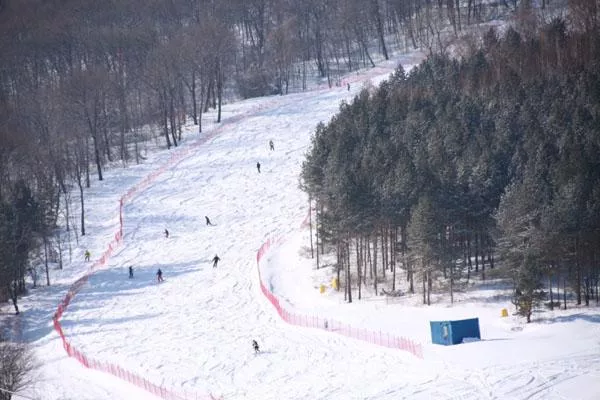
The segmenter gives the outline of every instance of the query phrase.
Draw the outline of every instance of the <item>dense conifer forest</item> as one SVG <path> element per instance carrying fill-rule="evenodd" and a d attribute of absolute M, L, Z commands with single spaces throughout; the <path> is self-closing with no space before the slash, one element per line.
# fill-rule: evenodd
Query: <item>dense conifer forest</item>
<path fill-rule="evenodd" d="M 343 104 L 334 119 L 317 127 L 302 172 L 301 185 L 310 196 L 317 213 L 317 248 L 330 248 L 336 255 L 338 272 L 349 301 L 368 283 L 380 294 L 383 279 L 386 291 L 396 291 L 399 280 L 407 280 L 409 292 L 421 291 L 424 303 L 429 304 L 432 290 L 447 290 L 451 302 L 456 288 L 463 287 L 475 274 L 483 280 L 492 268 L 501 268 L 514 284 L 514 303 L 529 322 L 532 310 L 541 300 L 565 307 L 571 297 L 576 304 L 598 302 L 600 267 L 600 39 L 597 22 L 574 26 L 564 19 L 556 18 L 534 30 L 527 24 L 508 29 L 502 34 L 491 28 L 484 36 L 480 46 L 461 59 L 442 54 L 433 55 L 408 74 L 401 67 L 378 88 L 365 89 L 348 104 Z"/>

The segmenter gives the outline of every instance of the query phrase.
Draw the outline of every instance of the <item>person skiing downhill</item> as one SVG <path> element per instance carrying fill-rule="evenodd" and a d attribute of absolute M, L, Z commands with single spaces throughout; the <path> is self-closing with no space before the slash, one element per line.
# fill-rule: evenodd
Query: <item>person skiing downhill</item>
<path fill-rule="evenodd" d="M 258 173 L 262 172 L 260 170 L 261 165 L 260 162 L 257 162 L 256 166 L 258 171 Z"/>
<path fill-rule="evenodd" d="M 256 340 L 252 340 L 252 345 L 255 352 L 255 353 L 259 353 L 260 351 L 259 346 Z"/>
<path fill-rule="evenodd" d="M 219 259 L 218 255 L 214 255 L 216 256 L 212 259 L 213 263 L 213 268 L 216 268 L 219 261 L 220 261 L 220 257 Z"/>
<path fill-rule="evenodd" d="M 273 140 L 270 140 L 269 142 L 269 146 L 271 151 L 274 151 L 274 144 Z"/>
<path fill-rule="evenodd" d="M 169 236 L 169 232 L 166 228 L 164 231 L 165 238 L 168 238 Z"/>
<path fill-rule="evenodd" d="M 160 268 L 159 268 L 156 274 L 157 276 L 157 280 L 159 283 L 164 281 L 163 277 L 162 276 L 162 272 Z"/>
<path fill-rule="evenodd" d="M 134 277 L 133 272 L 133 267 L 131 266 L 129 266 L 129 278 L 132 279 Z"/>
<path fill-rule="evenodd" d="M 91 254 L 89 250 L 86 250 L 84 254 L 85 260 L 86 261 L 90 261 Z"/>
<path fill-rule="evenodd" d="M 205 216 L 206 221 L 206 225 L 208 225 L 213 226 L 213 225 L 210 220 L 208 216 Z"/>

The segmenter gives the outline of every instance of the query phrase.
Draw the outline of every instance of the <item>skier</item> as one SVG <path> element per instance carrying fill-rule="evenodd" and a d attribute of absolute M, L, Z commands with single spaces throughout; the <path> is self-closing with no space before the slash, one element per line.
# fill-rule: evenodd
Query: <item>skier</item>
<path fill-rule="evenodd" d="M 218 255 L 214 255 L 216 256 L 212 259 L 213 263 L 213 268 L 216 268 L 219 261 L 220 261 L 220 257 L 219 259 Z"/>
<path fill-rule="evenodd" d="M 91 254 L 89 250 L 86 250 L 84 254 L 85 258 L 85 261 L 90 261 Z"/>
<path fill-rule="evenodd" d="M 269 142 L 269 146 L 271 151 L 274 151 L 274 144 L 273 140 L 270 140 Z"/>
<path fill-rule="evenodd" d="M 169 232 L 166 228 L 164 231 L 165 238 L 168 238 L 169 236 Z"/>
<path fill-rule="evenodd" d="M 131 266 L 129 266 L 129 278 L 132 279 L 133 277 L 133 267 Z"/>
<path fill-rule="evenodd" d="M 157 276 L 157 280 L 159 283 L 164 281 L 163 277 L 162 276 L 162 272 L 160 268 L 159 268 L 156 274 Z"/>
<path fill-rule="evenodd" d="M 210 220 L 208 216 L 205 216 L 206 221 L 206 225 L 208 225 L 213 226 L 213 225 Z"/>
<path fill-rule="evenodd" d="M 260 351 L 259 346 L 256 340 L 252 340 L 252 345 L 255 352 L 255 353 L 259 353 Z"/>
<path fill-rule="evenodd" d="M 260 162 L 257 162 L 256 166 L 258 171 L 258 173 L 262 172 L 260 170 L 261 165 Z"/>
<path fill-rule="evenodd" d="M 350 83 L 348 83 L 347 86 L 347 90 L 350 91 Z"/>

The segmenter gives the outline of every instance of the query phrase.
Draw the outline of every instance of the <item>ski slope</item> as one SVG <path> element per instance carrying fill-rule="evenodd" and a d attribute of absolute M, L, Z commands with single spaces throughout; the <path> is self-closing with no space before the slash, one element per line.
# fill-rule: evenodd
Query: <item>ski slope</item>
<path fill-rule="evenodd" d="M 93 183 L 86 196 L 87 235 L 74 244 L 74 257 L 62 271 L 54 271 L 53 286 L 34 290 L 23 302 L 23 312 L 16 327 L 34 347 L 38 363 L 35 384 L 23 394 L 34 399 L 153 399 L 152 395 L 109 375 L 85 368 L 68 358 L 52 325 L 52 316 L 70 284 L 86 272 L 90 263 L 83 262 L 83 252 L 89 248 L 93 257 L 103 253 L 119 225 L 119 198 L 143 179 L 161 168 L 157 177 L 124 204 L 123 243 L 74 298 L 61 321 L 65 335 L 81 352 L 120 366 L 165 387 L 200 398 L 253 399 L 596 399 L 600 398 L 600 314 L 596 308 L 542 314 L 536 323 L 524 326 L 518 318 L 500 318 L 500 309 L 511 305 L 494 284 L 464 296 L 451 308 L 447 300 L 430 307 L 419 306 L 418 296 L 393 305 L 378 299 L 346 304 L 337 292 L 318 293 L 318 285 L 329 281 L 332 270 L 317 269 L 307 255 L 308 233 L 301 225 L 307 214 L 307 198 L 298 188 L 298 174 L 317 122 L 328 122 L 343 100 L 349 101 L 368 81 L 376 83 L 387 77 L 399 61 L 407 71 L 421 56 L 410 55 L 349 78 L 351 90 L 341 87 L 315 89 L 311 92 L 244 101 L 224 106 L 222 124 L 214 124 L 214 115 L 205 116 L 204 133 L 198 134 L 193 126 L 187 128 L 180 147 L 170 150 L 150 151 L 144 164 L 106 170 L 105 181 Z M 307 314 L 334 317 L 360 328 L 392 333 L 424 343 L 425 352 L 423 361 L 406 352 L 381 347 L 320 330 L 294 327 L 283 322 L 260 292 L 255 253 L 268 237 L 285 238 L 284 243 L 268 253 L 260 267 L 269 284 L 286 305 Z M 483 341 L 448 347 L 430 345 L 429 320 L 479 317 Z M 262 352 L 256 356 L 250 346 L 254 338 L 260 343 Z M 155 274 L 159 267 L 166 281 L 157 284 Z M 211 261 L 216 253 L 222 259 L 214 269 Z M 128 279 L 128 266 L 134 267 L 134 279 Z M 268 140 L 274 140 L 275 150 L 269 151 Z M 215 226 L 207 226 L 204 217 L 208 216 Z M 11 312 L 7 305 L 2 308 L 4 314 Z"/>

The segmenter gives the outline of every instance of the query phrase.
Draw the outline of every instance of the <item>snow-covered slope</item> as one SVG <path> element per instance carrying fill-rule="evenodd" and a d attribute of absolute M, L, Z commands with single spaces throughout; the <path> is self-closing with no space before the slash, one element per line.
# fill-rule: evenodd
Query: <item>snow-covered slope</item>
<path fill-rule="evenodd" d="M 513 318 L 500 319 L 500 308 L 510 306 L 502 297 L 489 301 L 474 301 L 466 297 L 452 308 L 446 303 L 424 308 L 409 299 L 396 305 L 375 300 L 345 304 L 335 292 L 318 293 L 317 286 L 328 281 L 327 270 L 316 271 L 306 252 L 307 231 L 300 226 L 307 213 L 307 199 L 298 188 L 298 173 L 316 123 L 329 120 L 343 100 L 350 100 L 368 78 L 376 82 L 390 74 L 395 64 L 391 63 L 349 78 L 351 91 L 344 86 L 285 96 L 251 100 L 225 106 L 222 125 L 206 122 L 203 135 L 190 126 L 179 149 L 151 153 L 143 165 L 107 171 L 104 182 L 94 182 L 87 196 L 88 235 L 80 238 L 72 260 L 50 288 L 36 289 L 24 302 L 20 325 L 26 339 L 33 344 L 39 363 L 36 384 L 24 394 L 35 399 L 147 399 L 153 396 L 107 374 L 88 370 L 67 357 L 52 326 L 52 315 L 70 284 L 88 269 L 81 254 L 90 248 L 93 258 L 104 251 L 118 227 L 118 203 L 122 195 L 155 170 L 163 171 L 124 205 L 124 236 L 122 245 L 73 300 L 62 319 L 64 333 L 78 349 L 95 358 L 113 363 L 170 389 L 201 398 L 207 394 L 226 399 L 485 399 L 600 399 L 600 315 L 596 309 L 545 313 L 543 321 L 525 326 Z M 268 254 L 261 265 L 274 291 L 288 306 L 308 315 L 332 316 L 354 326 L 409 337 L 425 345 L 423 361 L 406 352 L 380 347 L 320 330 L 300 328 L 282 322 L 259 290 L 255 252 L 268 237 L 286 237 L 285 243 Z M 430 345 L 429 320 L 479 317 L 483 341 L 450 347 Z M 396 58 L 408 70 L 418 56 Z M 256 356 L 250 346 L 255 338 L 263 351 Z M 157 285 L 154 273 L 160 268 L 166 281 Z M 473 295 L 489 298 L 493 286 Z M 213 269 L 211 260 L 217 253 L 222 261 Z M 128 266 L 134 267 L 134 279 L 128 279 Z M 206 226 L 204 216 L 209 216 L 214 226 Z M 269 151 L 268 140 L 274 140 L 275 150 Z M 168 239 L 162 234 L 165 228 L 171 232 Z M 173 163 L 173 153 L 182 152 Z"/>

